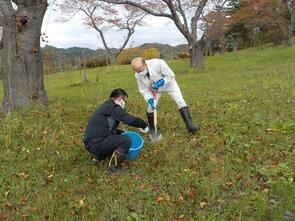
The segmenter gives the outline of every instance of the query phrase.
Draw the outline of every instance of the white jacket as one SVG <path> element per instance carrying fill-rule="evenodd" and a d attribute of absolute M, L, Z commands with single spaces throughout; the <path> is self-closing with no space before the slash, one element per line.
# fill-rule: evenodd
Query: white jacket
<path fill-rule="evenodd" d="M 152 83 L 154 83 L 163 78 L 165 82 L 164 86 L 160 87 L 158 91 L 161 92 L 165 90 L 165 87 L 170 81 L 175 79 L 175 75 L 174 73 L 163 59 L 151 59 L 144 62 L 146 62 L 150 78 L 146 76 L 141 75 L 137 73 L 135 73 L 136 81 L 137 79 L 138 88 L 140 92 L 146 101 L 147 101 L 151 98 L 153 98 L 153 95 L 150 89 Z"/>

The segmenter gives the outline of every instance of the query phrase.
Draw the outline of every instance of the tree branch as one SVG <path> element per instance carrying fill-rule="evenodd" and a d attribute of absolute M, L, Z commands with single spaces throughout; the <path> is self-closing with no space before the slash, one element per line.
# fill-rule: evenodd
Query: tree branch
<path fill-rule="evenodd" d="M 285 3 L 287 8 L 290 13 L 294 13 L 295 9 L 295 0 L 285 0 Z"/>
<path fill-rule="evenodd" d="M 194 40 L 195 42 L 197 39 L 197 24 L 200 17 L 202 13 L 204 8 L 206 5 L 208 1 L 209 0 L 201 0 L 201 1 L 198 6 L 196 10 L 195 14 L 192 19 L 191 22 L 191 27 L 192 37 Z"/>
<path fill-rule="evenodd" d="M 222 4 L 217 11 L 217 12 L 214 18 L 213 19 L 213 23 L 210 28 L 208 25 L 209 29 L 208 32 L 203 35 L 202 38 L 203 39 L 207 36 L 205 35 L 209 35 L 215 26 L 217 21 L 217 19 L 222 11 L 224 7 L 225 3 L 229 0 L 224 0 Z"/>
<path fill-rule="evenodd" d="M 285 35 L 285 31 L 281 23 L 280 22 L 276 23 L 278 24 L 279 29 L 283 35 Z"/>
<path fill-rule="evenodd" d="M 109 48 L 107 43 L 105 39 L 103 31 L 97 26 L 95 21 L 93 17 L 93 13 L 94 13 L 97 7 L 97 5 L 90 13 L 82 9 L 81 9 L 90 19 L 92 25 L 94 29 L 98 32 L 99 32 L 101 38 L 104 46 L 105 48 L 108 52 L 110 55 L 110 48 Z"/>
<path fill-rule="evenodd" d="M 129 29 L 125 40 L 120 48 L 119 47 L 117 54 L 116 52 L 116 57 L 123 51 L 130 39 L 130 38 L 133 34 L 134 33 L 134 29 Z"/>
<path fill-rule="evenodd" d="M 140 18 L 134 22 L 134 23 L 130 28 L 129 21 L 132 19 L 128 19 L 127 22 L 127 29 L 128 31 L 127 36 L 121 47 L 119 49 L 117 53 L 116 54 L 117 57 L 123 50 L 125 48 L 131 37 L 134 33 L 135 32 L 135 28 L 143 19 L 146 15 L 147 14 L 143 15 L 142 14 L 141 18 Z"/>
<path fill-rule="evenodd" d="M 99 0 L 101 1 L 114 4 L 127 4 L 133 6 L 142 10 L 152 15 L 160 17 L 166 17 L 172 19 L 173 19 L 172 15 L 170 14 L 165 13 L 161 13 L 155 12 L 145 6 L 141 5 L 140 3 L 136 3 L 132 1 L 124 0 Z"/>
<path fill-rule="evenodd" d="M 2 13 L 4 18 L 5 17 L 9 17 L 13 15 L 15 10 L 14 10 L 10 1 L 11 0 L 4 0 L 0 1 L 0 10 Z"/>
<path fill-rule="evenodd" d="M 176 9 L 175 6 L 172 1 L 166 0 L 165 2 L 167 5 L 170 11 L 173 18 L 172 19 L 177 27 L 184 35 L 185 36 L 187 37 L 189 34 L 189 32 L 188 27 L 183 24 L 180 19 Z"/>
<path fill-rule="evenodd" d="M 187 30 L 189 29 L 188 26 L 187 18 L 183 9 L 181 5 L 181 1 L 179 0 L 177 0 L 178 5 L 180 14 L 181 14 L 184 22 L 184 25 Z"/>
<path fill-rule="evenodd" d="M 82 8 L 81 7 L 77 9 L 76 12 L 75 12 L 68 18 L 64 20 L 61 20 L 61 22 L 66 22 L 70 20 L 80 11 L 82 11 Z"/>

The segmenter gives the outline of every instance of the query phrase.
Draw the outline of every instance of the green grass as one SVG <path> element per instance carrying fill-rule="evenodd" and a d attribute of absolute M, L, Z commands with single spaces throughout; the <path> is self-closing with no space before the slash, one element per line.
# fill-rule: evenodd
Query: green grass
<path fill-rule="evenodd" d="M 206 68 L 200 72 L 188 69 L 188 61 L 174 61 L 168 62 L 176 72 L 177 80 L 190 107 L 194 122 L 199 123 L 202 129 L 198 136 L 188 136 L 175 104 L 168 95 L 164 95 L 160 100 L 159 119 L 160 128 L 164 138 L 160 144 L 151 144 L 145 135 L 146 142 L 139 159 L 129 163 L 130 171 L 127 175 L 117 175 L 109 176 L 104 173 L 108 161 L 98 164 L 93 164 L 81 142 L 83 131 L 91 114 L 99 104 L 108 97 L 112 89 L 122 87 L 130 93 L 127 108 L 130 113 L 145 118 L 146 104 L 138 91 L 133 74 L 129 66 L 113 66 L 109 72 L 105 69 L 89 69 L 91 83 L 80 84 L 82 78 L 79 71 L 46 76 L 45 83 L 50 101 L 47 107 L 34 106 L 19 111 L 6 118 L 0 119 L 0 220 L 169 220 L 285 220 L 284 212 L 288 210 L 294 214 L 295 192 L 294 178 L 295 114 L 295 48 L 276 47 L 263 49 L 252 49 L 241 51 L 236 54 L 206 58 Z"/>

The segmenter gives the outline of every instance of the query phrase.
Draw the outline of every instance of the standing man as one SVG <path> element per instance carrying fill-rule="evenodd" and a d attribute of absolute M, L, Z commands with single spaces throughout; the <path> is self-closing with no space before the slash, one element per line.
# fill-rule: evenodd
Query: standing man
<path fill-rule="evenodd" d="M 141 129 L 142 132 L 148 132 L 148 125 L 141 119 L 133 116 L 129 114 L 124 110 L 125 106 L 128 96 L 124 90 L 119 88 L 112 91 L 111 95 L 109 100 L 105 101 L 102 105 L 98 107 L 89 120 L 87 127 L 84 134 L 84 140 L 85 147 L 91 154 L 95 156 L 98 161 L 104 160 L 107 156 L 112 154 L 112 156 L 109 163 L 109 167 L 107 171 L 109 174 L 119 172 L 122 170 L 121 165 L 128 153 L 131 146 L 131 138 L 121 133 L 125 132 L 118 129 L 117 128 L 120 122 L 136 127 Z"/>
<path fill-rule="evenodd" d="M 180 113 L 185 124 L 187 128 L 190 133 L 195 134 L 200 128 L 192 124 L 192 120 L 189 111 L 188 107 L 183 97 L 179 87 L 175 79 L 175 75 L 164 60 L 160 59 L 155 59 L 145 60 L 139 57 L 133 60 L 131 65 L 134 71 L 136 72 L 135 75 L 138 85 L 138 89 L 148 104 L 147 117 L 150 128 L 152 134 L 155 129 L 153 119 L 153 110 L 156 109 L 159 100 L 162 92 L 166 91 L 173 98 L 177 105 Z M 155 102 L 153 96 L 153 91 L 157 93 Z"/>

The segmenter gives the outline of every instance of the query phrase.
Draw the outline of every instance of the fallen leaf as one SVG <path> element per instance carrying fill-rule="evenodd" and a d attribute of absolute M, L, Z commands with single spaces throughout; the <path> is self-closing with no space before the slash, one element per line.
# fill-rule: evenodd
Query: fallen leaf
<path fill-rule="evenodd" d="M 73 142 L 74 145 L 78 145 L 81 144 L 81 140 L 79 139 L 75 139 Z"/>
<path fill-rule="evenodd" d="M 84 200 L 81 199 L 79 202 L 80 205 L 82 206 L 84 204 Z"/>
<path fill-rule="evenodd" d="M 16 152 L 18 153 L 21 152 L 21 146 L 19 144 L 16 148 Z"/>
<path fill-rule="evenodd" d="M 256 139 L 256 141 L 261 141 L 262 140 L 261 136 L 257 136 Z"/>
<path fill-rule="evenodd" d="M 28 214 L 22 214 L 21 216 L 22 218 L 26 218 L 30 215 Z"/>
<path fill-rule="evenodd" d="M 163 202 L 164 200 L 164 198 L 160 196 L 156 198 L 156 201 L 158 204 Z"/>
<path fill-rule="evenodd" d="M 94 179 L 90 177 L 89 178 L 88 176 L 87 181 L 89 184 L 93 184 L 94 183 Z"/>
<path fill-rule="evenodd" d="M 23 196 L 21 199 L 22 204 L 25 205 L 26 205 L 26 204 L 28 200 L 28 196 Z"/>
<path fill-rule="evenodd" d="M 253 162 L 254 162 L 258 159 L 254 156 L 253 157 L 252 156 L 250 160 Z"/>
<path fill-rule="evenodd" d="M 186 217 L 183 215 L 178 215 L 180 216 L 175 216 L 175 220 L 174 218 L 175 221 L 182 220 Z"/>
<path fill-rule="evenodd" d="M 230 188 L 234 185 L 233 184 L 230 180 L 229 182 L 226 182 L 225 185 L 229 188 Z"/>
<path fill-rule="evenodd" d="M 179 201 L 184 201 L 184 199 L 182 195 L 180 194 L 178 198 Z"/>
<path fill-rule="evenodd" d="M 272 200 L 269 200 L 269 203 L 274 207 L 275 207 L 277 203 L 274 199 L 270 199 Z"/>
<path fill-rule="evenodd" d="M 29 176 L 29 174 L 24 173 L 26 172 L 21 172 L 17 174 L 15 174 L 19 177 L 25 177 L 25 178 Z"/>
<path fill-rule="evenodd" d="M 51 175 L 48 176 L 47 179 L 52 179 L 53 177 L 52 173 Z"/>
<path fill-rule="evenodd" d="M 237 173 L 236 179 L 237 181 L 242 180 L 240 179 L 244 176 L 240 173 L 238 175 Z"/>
<path fill-rule="evenodd" d="M 159 191 L 160 190 L 159 186 L 154 184 L 153 186 L 152 184 L 152 189 L 156 191 Z"/>
<path fill-rule="evenodd" d="M 13 207 L 11 203 L 9 202 L 7 202 L 5 206 L 8 208 L 12 208 Z"/>
<path fill-rule="evenodd" d="M 202 209 L 206 207 L 207 203 L 205 202 L 200 202 L 200 206 Z"/>
<path fill-rule="evenodd" d="M 219 203 L 223 203 L 225 201 L 222 199 L 218 199 L 217 202 Z"/>
<path fill-rule="evenodd" d="M 215 155 L 213 155 L 209 157 L 209 160 L 214 163 L 216 163 L 218 161 Z"/>

